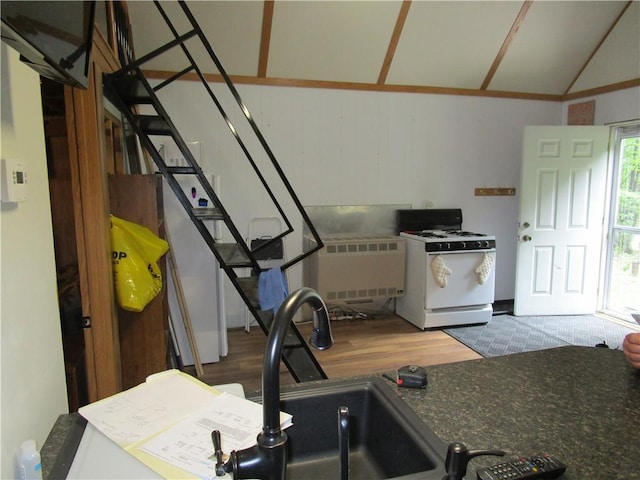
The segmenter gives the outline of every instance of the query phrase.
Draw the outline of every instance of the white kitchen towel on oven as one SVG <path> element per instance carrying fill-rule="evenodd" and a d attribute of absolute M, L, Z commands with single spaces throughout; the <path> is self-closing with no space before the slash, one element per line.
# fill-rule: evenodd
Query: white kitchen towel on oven
<path fill-rule="evenodd" d="M 441 288 L 445 288 L 447 285 L 447 276 L 451 274 L 452 272 L 445 264 L 443 259 L 441 255 L 437 255 L 431 262 L 431 268 L 434 278 L 436 282 Z"/>
<path fill-rule="evenodd" d="M 485 252 L 484 258 L 480 264 L 475 270 L 475 272 L 478 276 L 478 283 L 483 285 L 490 275 L 494 265 L 494 257 L 491 253 Z"/>

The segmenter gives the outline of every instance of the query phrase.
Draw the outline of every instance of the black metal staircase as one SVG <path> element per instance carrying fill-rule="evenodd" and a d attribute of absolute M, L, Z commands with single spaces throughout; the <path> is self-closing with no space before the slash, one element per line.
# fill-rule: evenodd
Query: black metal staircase
<path fill-rule="evenodd" d="M 194 58 L 193 47 L 206 51 L 223 79 L 223 83 L 243 115 L 263 152 L 288 196 L 287 203 L 294 206 L 296 218 L 300 218 L 318 245 L 314 250 L 302 253 L 280 266 L 283 271 L 297 264 L 322 246 L 321 240 L 266 141 L 190 10 L 184 2 L 178 1 L 179 9 L 190 26 L 187 31 L 180 33 L 174 25 L 175 21 L 165 9 L 166 3 L 154 2 L 173 37 L 170 41 L 136 60 L 132 56 L 125 22 L 117 22 L 120 59 L 123 66 L 121 70 L 104 77 L 105 94 L 122 113 L 139 139 L 141 146 L 153 160 L 157 169 L 161 173 L 251 313 L 264 332 L 268 334 L 273 312 L 260 310 L 257 299 L 258 274 L 263 270 L 256 258 L 256 253 L 294 232 L 293 224 L 277 194 L 269 184 L 258 165 L 250 148 L 241 137 L 220 99 L 214 92 Z M 183 138 L 159 98 L 159 92 L 188 74 L 196 76 L 225 122 L 262 188 L 285 225 L 284 231 L 253 250 L 249 246 Z M 327 378 L 298 329 L 292 324 L 289 329 L 282 359 L 297 382 L 302 382 Z M 180 51 L 186 60 L 185 68 L 153 87 L 142 69 L 149 61 L 176 50 Z M 207 199 L 207 206 L 193 207 L 175 175 L 190 175 L 197 179 Z M 179 166 L 168 165 L 152 137 L 162 137 L 174 142 L 186 163 Z M 215 238 L 204 222 L 218 221 L 226 228 L 224 236 L 231 240 L 223 242 Z"/>

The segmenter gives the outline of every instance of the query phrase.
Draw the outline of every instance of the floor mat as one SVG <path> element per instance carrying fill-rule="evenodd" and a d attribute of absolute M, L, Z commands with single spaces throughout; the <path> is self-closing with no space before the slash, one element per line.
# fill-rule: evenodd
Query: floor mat
<path fill-rule="evenodd" d="M 449 335 L 485 357 L 490 357 L 552 348 L 569 345 L 592 346 L 604 342 L 611 348 L 620 348 L 625 335 L 635 330 L 626 327 L 599 317 L 590 315 L 570 316 L 545 316 L 517 317 L 509 315 L 499 315 L 493 317 L 490 323 L 482 325 L 453 327 L 443 330 Z"/>
<path fill-rule="evenodd" d="M 600 317 L 589 315 L 578 315 L 574 316 L 562 316 L 558 317 L 538 316 L 516 317 L 516 320 L 529 326 L 540 330 L 549 335 L 556 337 L 573 345 L 586 346 L 592 346 L 603 342 L 613 349 L 621 349 L 624 337 L 635 330 Z"/>

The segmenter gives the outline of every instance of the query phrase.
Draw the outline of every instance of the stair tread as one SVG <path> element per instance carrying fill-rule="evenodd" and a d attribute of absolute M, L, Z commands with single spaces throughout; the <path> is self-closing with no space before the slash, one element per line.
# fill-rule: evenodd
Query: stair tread
<path fill-rule="evenodd" d="M 138 115 L 137 118 L 139 122 L 140 126 L 147 134 L 152 135 L 172 135 L 172 130 L 168 122 L 163 118 L 159 116 L 155 115 Z"/>
<path fill-rule="evenodd" d="M 322 380 L 327 378 L 325 374 L 313 360 L 314 357 L 308 349 L 296 348 L 294 349 L 283 349 L 283 356 L 286 363 L 291 366 L 293 371 L 291 372 L 298 382 L 304 382 Z"/>
<path fill-rule="evenodd" d="M 172 167 L 167 167 L 167 170 L 173 174 L 190 174 L 194 175 L 198 173 L 198 172 L 195 168 L 187 166 L 180 166 L 176 167 L 174 166 L 170 166 Z"/>
<path fill-rule="evenodd" d="M 240 287 L 250 301 L 251 305 L 257 308 L 259 307 L 259 305 L 257 293 L 258 277 L 241 277 L 237 279 L 237 280 Z M 260 320 L 263 322 L 267 321 L 266 317 Z"/>
<path fill-rule="evenodd" d="M 196 207 L 192 209 L 195 216 L 200 219 L 205 220 L 223 220 L 224 216 L 219 208 L 213 207 Z"/>
<path fill-rule="evenodd" d="M 220 255 L 227 266 L 236 267 L 247 267 L 251 266 L 249 258 L 237 243 L 216 243 L 215 248 Z"/>
<path fill-rule="evenodd" d="M 127 105 L 148 104 L 152 104 L 152 99 L 142 81 L 137 77 L 133 75 L 125 75 L 112 79 L 112 84 Z"/>
<path fill-rule="evenodd" d="M 289 324 L 285 338 L 282 353 L 283 358 L 289 369 L 296 380 L 300 382 L 322 380 L 327 378 L 320 366 L 316 363 L 315 358 L 311 352 L 310 348 L 303 338 L 295 324 Z M 257 310 L 254 316 L 257 320 L 268 332 L 275 316 L 272 311 Z M 252 277 L 244 277 L 237 279 L 242 283 L 249 286 L 254 284 L 257 292 L 257 276 Z"/>

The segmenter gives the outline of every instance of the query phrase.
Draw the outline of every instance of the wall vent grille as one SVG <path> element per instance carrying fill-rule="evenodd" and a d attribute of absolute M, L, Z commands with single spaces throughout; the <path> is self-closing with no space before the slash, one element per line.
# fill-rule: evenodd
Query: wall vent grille
<path fill-rule="evenodd" d="M 305 284 L 316 290 L 327 303 L 343 303 L 400 297 L 404 294 L 405 260 L 405 240 L 400 237 L 338 237 L 334 238 L 324 238 L 325 247 L 310 257 L 304 265 Z"/>

